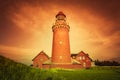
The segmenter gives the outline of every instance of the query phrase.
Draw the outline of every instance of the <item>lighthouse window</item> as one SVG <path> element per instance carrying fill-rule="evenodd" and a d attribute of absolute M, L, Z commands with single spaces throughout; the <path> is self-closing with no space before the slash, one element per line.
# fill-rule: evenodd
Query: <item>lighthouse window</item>
<path fill-rule="evenodd" d="M 62 41 L 58 42 L 61 44 L 62 44 Z"/>
<path fill-rule="evenodd" d="M 62 59 L 62 56 L 60 56 L 60 59 Z"/>

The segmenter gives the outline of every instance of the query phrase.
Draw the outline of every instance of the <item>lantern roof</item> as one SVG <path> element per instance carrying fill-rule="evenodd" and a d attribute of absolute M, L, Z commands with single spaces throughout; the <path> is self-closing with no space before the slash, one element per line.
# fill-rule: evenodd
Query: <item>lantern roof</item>
<path fill-rule="evenodd" d="M 60 15 L 63 15 L 65 17 L 67 16 L 61 11 L 59 11 L 57 15 L 56 16 L 56 17 Z"/>

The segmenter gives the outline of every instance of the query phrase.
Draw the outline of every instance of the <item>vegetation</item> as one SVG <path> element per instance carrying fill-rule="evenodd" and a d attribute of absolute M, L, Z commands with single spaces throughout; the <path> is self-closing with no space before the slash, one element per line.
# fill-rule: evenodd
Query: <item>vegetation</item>
<path fill-rule="evenodd" d="M 120 66 L 120 63 L 115 61 L 103 61 L 95 60 L 95 65 L 100 66 Z"/>
<path fill-rule="evenodd" d="M 69 69 L 36 69 L 25 65 L 20 63 L 18 63 L 8 59 L 1 56 L 0 57 L 0 80 L 119 80 L 120 78 L 120 68 L 119 66 L 115 67 L 114 66 L 110 67 L 106 66 L 102 67 L 93 67 L 89 69 L 81 69 L 77 70 Z"/>

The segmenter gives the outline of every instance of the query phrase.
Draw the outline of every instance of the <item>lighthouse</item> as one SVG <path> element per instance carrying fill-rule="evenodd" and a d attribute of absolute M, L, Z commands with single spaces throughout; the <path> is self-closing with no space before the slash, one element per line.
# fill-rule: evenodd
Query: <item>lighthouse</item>
<path fill-rule="evenodd" d="M 66 22 L 66 16 L 63 12 L 59 11 L 61 12 L 58 12 L 58 15 L 57 13 L 55 17 L 56 19 L 55 23 L 52 27 L 53 36 L 52 47 L 52 53 L 51 58 L 43 51 L 42 51 L 34 58 L 33 58 L 32 62 L 33 60 L 33 67 L 40 68 L 58 68 L 73 69 L 85 68 L 89 68 L 91 67 L 91 63 L 92 59 L 90 58 L 88 54 L 87 54 L 82 51 L 76 54 L 69 54 L 71 53 L 70 51 L 70 47 L 69 34 L 70 28 L 68 24 Z"/>
<path fill-rule="evenodd" d="M 57 12 L 59 13 L 55 16 L 56 20 L 54 25 L 52 26 L 53 36 L 52 51 L 52 64 L 71 64 L 70 49 L 69 33 L 70 28 L 68 24 L 66 22 L 66 16 L 63 12 L 59 11 L 61 12 Z"/>

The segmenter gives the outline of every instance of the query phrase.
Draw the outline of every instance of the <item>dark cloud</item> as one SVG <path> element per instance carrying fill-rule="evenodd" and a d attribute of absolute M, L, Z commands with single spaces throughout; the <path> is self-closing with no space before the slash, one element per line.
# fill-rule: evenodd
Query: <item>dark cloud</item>
<path fill-rule="evenodd" d="M 100 33 L 104 35 L 105 36 L 110 36 L 119 32 L 120 32 L 120 22 L 119 24 L 120 18 L 120 7 L 119 3 L 120 5 L 120 0 L 91 0 L 93 1 L 87 0 L 67 0 L 63 2 L 64 1 L 62 1 L 58 3 L 58 1 L 55 2 L 58 4 L 58 5 L 67 7 L 72 8 L 74 14 L 74 10 L 76 14 L 77 13 L 78 16 L 76 17 L 80 18 L 80 13 L 81 15 L 82 13 L 81 8 L 82 10 L 82 8 L 87 10 L 90 11 L 91 14 L 97 17 L 98 17 L 98 16 L 103 18 L 104 20 L 102 24 L 106 25 L 104 26 L 100 26 L 98 25 L 96 29 L 100 29 Z M 92 24 L 96 23 L 95 21 L 90 23 L 92 23 Z"/>
<path fill-rule="evenodd" d="M 88 8 L 89 6 L 92 10 L 93 11 L 97 14 L 99 14 L 109 19 L 114 21 L 115 19 L 117 21 L 119 19 L 120 15 L 120 9 L 119 11 L 120 5 L 119 6 L 120 1 L 118 0 L 96 0 L 95 1 L 91 1 L 91 2 L 86 4 L 88 4 Z"/>
<path fill-rule="evenodd" d="M 109 28 L 104 28 L 104 29 L 100 31 L 103 31 L 104 35 L 108 36 L 109 35 L 113 34 L 120 31 L 120 23 L 119 25 L 120 17 L 120 0 L 91 0 L 93 1 L 87 0 L 64 0 L 66 1 L 62 0 L 45 0 L 47 1 L 41 0 L 11 0 L 13 1 L 9 0 L 0 0 L 0 25 L 1 23 L 0 29 L 1 35 L 4 31 L 7 35 L 9 32 L 9 31 L 14 32 L 12 27 L 9 27 L 9 25 L 13 26 L 15 28 L 13 23 L 11 22 L 9 18 L 12 18 L 8 15 L 12 15 L 11 14 L 19 12 L 19 9 L 21 5 L 39 6 L 40 6 L 45 9 L 45 8 L 49 9 L 53 8 L 50 6 L 55 5 L 59 6 L 64 7 L 62 6 L 70 8 L 74 7 L 73 8 L 73 9 L 76 8 L 76 10 L 77 10 L 79 14 L 83 12 L 79 12 L 79 11 L 81 8 L 81 7 L 88 10 L 94 15 L 101 16 L 105 18 L 107 22 L 108 21 L 109 21 L 115 24 L 111 26 L 107 27 Z M 13 11 L 10 12 L 11 6 L 13 10 Z M 4 30 L 6 28 L 9 30 Z M 18 32 L 17 30 L 16 32 Z"/>
<path fill-rule="evenodd" d="M 10 1 L 12 0 L 5 0 L 7 1 L 1 0 L 0 1 L 0 44 L 3 45 L 8 45 L 9 47 L 9 45 L 13 46 L 17 46 L 21 44 L 20 43 L 23 39 L 25 41 L 27 37 L 29 34 L 27 34 L 20 29 L 16 27 L 16 25 L 11 21 L 10 16 L 12 14 L 14 14 L 10 12 L 10 7 L 14 7 L 16 10 L 15 11 L 19 10 L 17 8 L 19 7 L 16 6 L 19 1 L 17 3 L 16 0 Z"/>
<path fill-rule="evenodd" d="M 98 14 L 105 17 L 109 20 L 110 20 L 114 21 L 119 22 L 120 16 L 120 9 L 119 11 L 120 5 L 119 6 L 120 2 L 119 0 L 91 0 L 93 1 L 87 0 L 64 0 L 66 1 L 62 0 L 51 0 L 53 1 L 49 0 L 45 0 L 47 1 L 41 0 L 34 0 L 36 1 L 30 0 L 11 0 L 13 1 L 9 0 L 1 0 L 0 5 L 0 9 L 3 14 L 8 11 L 8 10 L 10 7 L 14 7 L 14 8 L 16 11 L 19 10 L 21 4 L 23 5 L 27 4 L 33 6 L 42 6 L 43 8 L 46 7 L 49 9 L 51 9 L 51 6 L 54 5 L 58 5 L 62 7 L 64 6 L 65 7 L 71 8 L 70 6 L 77 8 L 77 10 L 78 10 L 82 9 L 79 7 L 86 8 L 91 11 L 93 11 L 91 12 L 95 15 L 97 14 L 98 16 Z"/>

